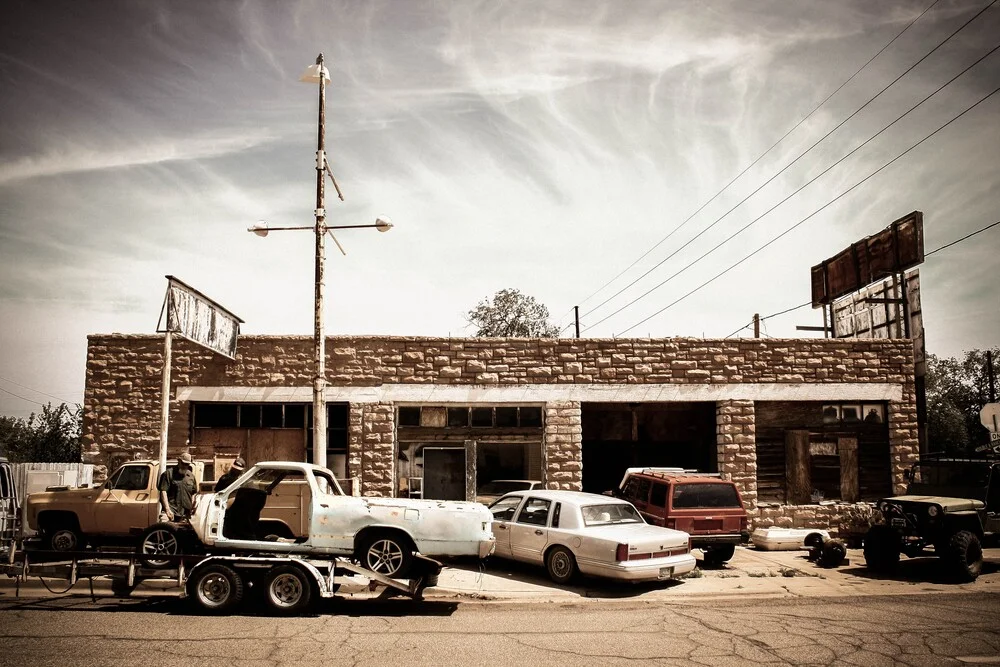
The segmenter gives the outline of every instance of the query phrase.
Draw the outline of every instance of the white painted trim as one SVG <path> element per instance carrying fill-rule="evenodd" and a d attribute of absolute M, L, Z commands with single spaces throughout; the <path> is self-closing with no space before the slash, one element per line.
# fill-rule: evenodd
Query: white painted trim
<path fill-rule="evenodd" d="M 606 402 L 713 402 L 727 400 L 781 401 L 902 401 L 902 386 L 890 383 L 739 383 L 735 384 L 638 384 L 621 385 L 589 384 L 473 385 L 417 384 L 386 384 L 375 387 L 326 387 L 326 401 L 355 403 L 386 402 L 403 405 L 460 405 L 493 404 L 538 405 L 555 401 Z M 311 402 L 311 387 L 224 387 L 182 386 L 177 389 L 176 400 L 204 402 Z"/>

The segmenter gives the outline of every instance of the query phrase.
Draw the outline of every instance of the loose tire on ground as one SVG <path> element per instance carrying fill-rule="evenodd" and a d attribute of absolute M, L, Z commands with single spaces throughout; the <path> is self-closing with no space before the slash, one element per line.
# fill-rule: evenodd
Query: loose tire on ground
<path fill-rule="evenodd" d="M 176 560 L 169 558 L 165 559 L 157 557 L 168 556 L 175 556 L 183 553 L 182 539 L 176 526 L 168 523 L 158 523 L 149 527 L 142 533 L 137 550 L 142 564 L 153 569 L 164 569 L 176 564 Z"/>
<path fill-rule="evenodd" d="M 408 540 L 397 533 L 387 532 L 378 532 L 365 536 L 357 552 L 359 561 L 362 566 L 385 576 L 402 578 L 406 577 L 412 567 L 414 549 Z"/>
<path fill-rule="evenodd" d="M 309 574 L 301 568 L 293 565 L 282 565 L 274 568 L 268 572 L 262 580 L 263 598 L 272 610 L 283 615 L 290 615 L 301 613 L 310 607 L 312 603 L 314 582 Z"/>
<path fill-rule="evenodd" d="M 900 555 L 900 540 L 897 534 L 889 525 L 876 525 L 869 530 L 864 539 L 864 554 L 867 568 L 876 572 L 891 572 L 898 566 Z"/>
<path fill-rule="evenodd" d="M 726 562 L 732 559 L 735 553 L 735 545 L 730 544 L 704 549 L 703 552 L 703 560 L 706 565 L 713 567 L 720 567 Z"/>
<path fill-rule="evenodd" d="M 558 584 L 566 584 L 572 581 L 577 573 L 577 568 L 573 554 L 565 547 L 557 546 L 550 550 L 546 557 L 546 566 L 550 579 Z"/>
<path fill-rule="evenodd" d="M 949 563 L 954 574 L 960 581 L 969 582 L 975 581 L 981 572 L 983 557 L 982 547 L 979 538 L 972 532 L 963 530 L 956 533 L 951 537 L 946 554 Z"/>
<path fill-rule="evenodd" d="M 843 541 L 836 539 L 831 539 L 823 542 L 822 546 L 820 547 L 817 561 L 823 568 L 833 568 L 839 566 L 846 559 L 847 553 L 847 548 Z"/>
<path fill-rule="evenodd" d="M 220 614 L 232 609 L 242 600 L 244 592 L 244 583 L 240 575 L 231 568 L 220 564 L 212 564 L 197 570 L 189 579 L 187 583 L 187 592 L 190 598 L 206 612 L 216 614 Z"/>

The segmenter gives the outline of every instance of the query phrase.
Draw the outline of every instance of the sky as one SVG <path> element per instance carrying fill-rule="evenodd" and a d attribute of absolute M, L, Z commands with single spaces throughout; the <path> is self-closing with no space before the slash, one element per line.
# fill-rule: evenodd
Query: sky
<path fill-rule="evenodd" d="M 327 102 L 327 154 L 347 201 L 327 197 L 328 224 L 369 224 L 386 215 L 396 226 L 385 235 L 366 228 L 337 234 L 348 255 L 328 246 L 326 334 L 463 336 L 473 333 L 464 315 L 481 300 L 504 288 L 516 288 L 546 304 L 559 327 L 571 325 L 573 305 L 579 305 L 584 336 L 728 336 L 751 320 L 810 301 L 809 268 L 913 210 L 922 210 L 928 252 L 1000 219 L 1000 93 L 1000 54 L 995 52 L 838 164 L 832 166 L 1000 43 L 1000 5 L 984 0 L 685 2 L 631 0 L 286 2 L 229 1 L 103 2 L 8 0 L 0 39 L 0 414 L 25 417 L 44 403 L 82 402 L 88 333 L 154 333 L 169 273 L 198 288 L 244 319 L 243 334 L 312 334 L 314 238 L 307 230 L 248 235 L 249 225 L 292 226 L 313 224 L 318 87 L 297 80 L 322 51 L 331 73 Z M 920 268 L 927 351 L 948 357 L 1000 340 L 1000 226 L 929 257 Z M 822 324 L 821 312 L 807 307 L 763 321 L 763 333 L 772 337 L 815 336 L 794 326 Z M 853 79 L 852 75 L 919 16 L 918 20 Z M 987 5 L 985 12 L 927 55 Z M 738 265 L 747 254 L 801 223 Z"/>

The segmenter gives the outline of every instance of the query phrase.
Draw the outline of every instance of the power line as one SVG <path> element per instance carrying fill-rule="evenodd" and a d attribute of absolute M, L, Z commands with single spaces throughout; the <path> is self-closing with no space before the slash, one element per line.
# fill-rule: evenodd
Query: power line
<path fill-rule="evenodd" d="M 795 158 L 722 215 L 644 273 L 591 310 L 583 315 L 588 315 L 605 305 L 654 271 L 727 217 L 734 211 L 791 167 L 878 98 L 907 74 L 913 70 L 998 1 L 994 0 L 982 9 L 912 65 L 900 74 L 891 82 L 883 88 L 879 92 Z"/>
<path fill-rule="evenodd" d="M 925 253 L 925 258 L 935 253 L 945 249 L 966 240 L 971 237 L 988 230 L 1000 224 L 1000 220 L 996 222 L 992 223 L 957 240 L 949 243 L 929 252 Z"/>
<path fill-rule="evenodd" d="M 41 408 L 46 406 L 43 404 L 5 389 L 2 387 L 0 387 L 0 391 L 1 391 L 15 397 L 23 400 L 40 406 Z"/>
<path fill-rule="evenodd" d="M 662 281 L 639 296 L 633 299 L 587 328 L 591 328 L 611 318 L 657 290 L 704 259 L 747 229 L 755 224 L 800 192 L 846 160 L 869 143 L 877 138 L 919 107 L 995 52 L 1000 48 L 999 44 L 989 51 L 909 109 L 887 125 L 822 171 L 745 225 L 701 255 Z"/>
<path fill-rule="evenodd" d="M 64 403 L 66 402 L 66 400 L 57 396 L 33 388 L 19 383 L 8 378 L 0 376 L 0 380 L 5 381 L 12 384 L 22 388 L 54 399 Z"/>
<path fill-rule="evenodd" d="M 616 335 L 622 335 L 677 304 L 716 280 L 780 239 L 809 220 L 816 215 L 891 165 L 958 120 L 991 97 L 1000 92 L 1000 86 L 982 97 L 976 102 L 907 149 L 885 164 L 807 216 L 730 266 L 671 303 Z"/>
<path fill-rule="evenodd" d="M 934 0 L 931 4 L 912 20 L 874 55 L 805 116 L 799 120 L 796 124 L 734 177 L 722 188 L 659 241 L 622 271 L 606 282 L 595 291 L 577 304 L 581 306 L 617 280 L 645 258 L 722 194 L 761 160 L 768 155 L 791 134 L 810 118 L 842 89 L 852 81 L 880 55 L 894 43 L 940 1 Z M 568 324 L 563 330 L 568 329 Z"/>

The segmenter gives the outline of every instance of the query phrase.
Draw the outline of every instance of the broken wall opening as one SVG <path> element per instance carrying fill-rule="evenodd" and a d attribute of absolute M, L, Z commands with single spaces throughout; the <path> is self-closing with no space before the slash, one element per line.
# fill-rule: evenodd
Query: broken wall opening
<path fill-rule="evenodd" d="M 581 408 L 583 475 L 583 491 L 597 493 L 617 488 L 628 467 L 678 467 L 694 469 L 704 472 L 718 472 L 715 402 L 678 402 L 674 403 L 582 403 Z"/>

